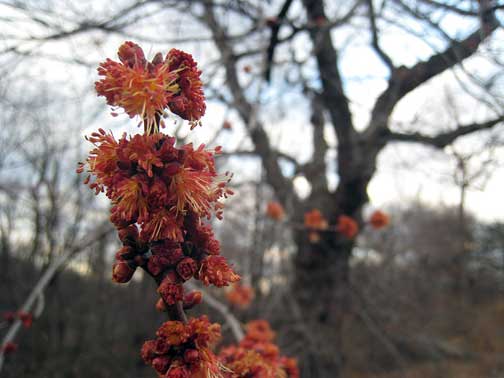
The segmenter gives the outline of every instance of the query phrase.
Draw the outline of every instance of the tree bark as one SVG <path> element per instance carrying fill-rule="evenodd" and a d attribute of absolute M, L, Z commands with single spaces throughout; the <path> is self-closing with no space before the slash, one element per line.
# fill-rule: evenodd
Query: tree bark
<path fill-rule="evenodd" d="M 346 315 L 351 302 L 349 287 L 349 259 L 353 245 L 352 241 L 342 240 L 335 232 L 321 234 L 321 240 L 317 243 L 310 243 L 306 231 L 300 231 L 295 235 L 298 251 L 295 261 L 295 273 L 294 292 L 303 316 L 303 325 L 309 338 L 305 354 L 301 357 L 302 376 L 313 378 L 341 378 L 344 362 L 342 332 Z"/>

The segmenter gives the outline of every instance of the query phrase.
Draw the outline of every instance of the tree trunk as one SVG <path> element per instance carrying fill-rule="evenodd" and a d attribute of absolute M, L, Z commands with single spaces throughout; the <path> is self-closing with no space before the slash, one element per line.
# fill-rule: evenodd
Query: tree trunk
<path fill-rule="evenodd" d="M 305 232 L 301 231 L 296 234 L 296 240 L 298 251 L 295 262 L 295 270 L 296 274 L 294 292 L 303 316 L 303 326 L 307 334 L 306 353 L 299 358 L 302 371 L 301 376 L 308 378 L 341 378 L 344 359 L 342 346 L 343 341 L 342 334 L 346 312 L 350 305 L 349 284 L 349 258 L 354 243 L 340 239 L 336 233 L 323 233 L 318 243 L 310 243 Z"/>

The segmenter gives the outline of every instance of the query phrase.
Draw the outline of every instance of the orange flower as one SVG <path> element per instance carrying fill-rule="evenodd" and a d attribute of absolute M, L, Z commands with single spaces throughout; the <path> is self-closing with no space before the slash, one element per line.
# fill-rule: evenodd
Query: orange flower
<path fill-rule="evenodd" d="M 309 228 L 319 230 L 326 230 L 328 227 L 328 223 L 327 221 L 322 214 L 318 209 L 314 209 L 310 211 L 305 213 L 304 218 L 304 224 L 306 228 Z"/>
<path fill-rule="evenodd" d="M 159 338 L 164 338 L 168 344 L 173 346 L 177 346 L 187 341 L 190 335 L 189 331 L 186 328 L 185 324 L 180 321 L 167 321 L 159 328 L 156 334 Z"/>
<path fill-rule="evenodd" d="M 358 224 L 357 223 L 354 219 L 350 217 L 345 215 L 341 215 L 338 219 L 338 223 L 336 227 L 336 230 L 344 236 L 349 239 L 351 239 L 355 237 L 359 230 Z"/>
<path fill-rule="evenodd" d="M 197 64 L 193 59 L 191 55 L 176 49 L 171 49 L 166 58 L 167 63 L 170 71 L 177 72 L 178 78 L 176 82 L 180 89 L 176 96 L 170 99 L 169 106 L 171 111 L 183 118 L 190 121 L 192 128 L 197 125 L 199 120 L 204 114 L 206 109 L 205 100 L 200 77 L 201 71 L 197 69 Z"/>
<path fill-rule="evenodd" d="M 228 301 L 232 304 L 237 306 L 245 310 L 249 306 L 253 299 L 255 294 L 253 288 L 248 286 L 243 286 L 238 283 L 233 285 L 232 289 L 228 292 L 226 296 Z"/>
<path fill-rule="evenodd" d="M 256 341 L 271 341 L 276 337 L 275 332 L 271 328 L 269 324 L 266 320 L 254 320 L 247 323 L 246 327 L 247 333 L 247 338 Z"/>
<path fill-rule="evenodd" d="M 140 116 L 144 123 L 147 134 L 155 133 L 159 129 L 161 117 L 167 107 L 174 113 L 191 122 L 193 127 L 204 114 L 206 105 L 200 78 L 201 71 L 197 70 L 197 65 L 190 54 L 174 49 L 169 52 L 164 61 L 161 54 L 156 54 L 151 63 L 146 60 L 142 49 L 133 42 L 125 42 L 119 49 L 118 54 L 120 62 L 113 61 L 109 59 L 99 65 L 98 74 L 104 78 L 95 83 L 95 87 L 99 96 L 104 96 L 108 104 L 114 107 L 121 107 L 131 117 Z"/>
<path fill-rule="evenodd" d="M 369 222 L 374 229 L 379 229 L 387 226 L 388 225 L 390 220 L 388 215 L 383 212 L 379 210 L 376 210 L 371 216 Z"/>
<path fill-rule="evenodd" d="M 181 90 L 176 83 L 178 77 L 177 73 L 169 71 L 168 64 L 161 62 L 155 65 L 144 60 L 142 48 L 128 41 L 128 48 L 133 55 L 126 56 L 120 54 L 125 51 L 124 45 L 119 48 L 119 56 L 123 58 L 120 63 L 108 59 L 99 65 L 98 74 L 104 78 L 94 84 L 98 95 L 105 97 L 108 104 L 114 107 L 121 107 L 132 118 L 139 115 L 146 122 L 146 129 L 149 133 L 156 130 L 159 126 L 158 121 L 159 117 L 167 106 L 172 97 Z"/>
<path fill-rule="evenodd" d="M 292 378 L 299 378 L 299 371 L 295 360 L 280 355 L 278 346 L 272 343 L 275 334 L 271 329 L 268 322 L 261 320 L 258 320 L 247 323 L 246 327 L 247 333 L 238 346 L 232 346 L 222 349 L 219 355 L 220 359 L 232 373 L 224 373 L 225 378 L 275 378 L 279 377 Z"/>
<path fill-rule="evenodd" d="M 285 212 L 281 204 L 277 202 L 273 201 L 272 201 L 267 204 L 266 213 L 270 218 L 274 220 L 279 221 L 283 220 L 285 216 Z"/>
<path fill-rule="evenodd" d="M 320 241 L 320 235 L 316 230 L 326 230 L 328 227 L 328 223 L 327 221 L 318 209 L 314 209 L 305 213 L 304 218 L 304 223 L 305 227 L 309 229 L 308 237 L 311 243 L 315 243 Z"/>
<path fill-rule="evenodd" d="M 218 287 L 228 286 L 231 282 L 232 283 L 236 282 L 240 280 L 240 276 L 233 271 L 229 266 L 226 261 L 225 257 L 212 255 L 206 258 L 201 262 L 201 266 L 197 278 L 202 281 L 204 285 L 209 286 L 207 285 L 212 284 Z"/>

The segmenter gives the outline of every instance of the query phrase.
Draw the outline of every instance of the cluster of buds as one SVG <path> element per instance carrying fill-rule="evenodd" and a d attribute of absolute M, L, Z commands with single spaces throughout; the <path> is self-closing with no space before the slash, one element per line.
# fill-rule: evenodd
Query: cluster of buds
<path fill-rule="evenodd" d="M 156 339 L 145 342 L 142 348 L 141 355 L 145 362 L 154 368 L 160 377 L 169 378 L 214 377 L 220 377 L 224 368 L 210 348 L 221 338 L 220 325 L 215 323 L 211 324 L 205 315 L 198 318 L 192 318 L 186 323 L 179 321 L 167 321 L 159 328 L 156 334 Z"/>
<path fill-rule="evenodd" d="M 238 345 L 230 346 L 222 349 L 219 355 L 219 360 L 230 370 L 224 372 L 224 378 L 275 378 L 279 377 L 294 378 L 299 378 L 299 372 L 296 361 L 297 360 L 280 355 L 279 349 L 273 342 L 275 335 L 266 321 L 262 320 L 250 321 L 246 326 L 246 335 Z"/>

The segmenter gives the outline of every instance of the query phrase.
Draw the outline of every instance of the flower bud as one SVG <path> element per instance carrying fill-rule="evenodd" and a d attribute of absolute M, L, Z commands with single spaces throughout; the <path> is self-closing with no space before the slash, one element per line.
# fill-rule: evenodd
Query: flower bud
<path fill-rule="evenodd" d="M 196 305 L 200 304 L 202 301 L 202 293 L 199 291 L 193 291 L 184 296 L 183 303 L 183 308 L 186 310 L 190 309 Z"/>
<path fill-rule="evenodd" d="M 194 275 L 197 270 L 197 265 L 195 260 L 191 258 L 187 257 L 180 261 L 177 265 L 176 270 L 179 275 L 186 281 L 190 279 Z"/>
<path fill-rule="evenodd" d="M 165 374 L 169 367 L 171 363 L 171 358 L 167 356 L 161 356 L 153 359 L 152 363 L 152 367 L 160 374 Z"/>
<path fill-rule="evenodd" d="M 135 269 L 131 268 L 129 264 L 127 262 L 123 261 L 116 261 L 113 266 L 112 277 L 113 281 L 117 283 L 125 283 L 131 280 L 132 277 L 135 271 Z"/>
<path fill-rule="evenodd" d="M 189 364 L 193 364 L 198 362 L 199 360 L 199 353 L 197 350 L 193 349 L 187 349 L 184 353 L 184 361 Z"/>

